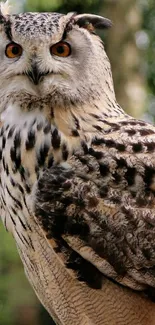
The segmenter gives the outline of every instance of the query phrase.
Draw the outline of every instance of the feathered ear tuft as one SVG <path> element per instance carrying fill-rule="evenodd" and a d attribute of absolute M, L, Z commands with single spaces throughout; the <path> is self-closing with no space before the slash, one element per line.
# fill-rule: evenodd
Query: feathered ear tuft
<path fill-rule="evenodd" d="M 11 12 L 11 5 L 9 1 L 10 0 L 5 1 L 7 2 L 0 2 L 0 11 L 1 15 L 5 16 L 10 14 Z"/>
<path fill-rule="evenodd" d="M 5 2 L 0 2 L 0 14 L 5 17 L 7 15 L 16 14 L 22 11 L 23 7 L 23 2 L 21 3 L 20 1 L 14 0 L 8 0 Z"/>
<path fill-rule="evenodd" d="M 92 31 L 96 29 L 101 29 L 108 28 L 112 26 L 112 22 L 108 19 L 101 16 L 96 15 L 92 14 L 78 14 L 80 15 L 75 15 L 74 18 L 75 23 L 79 25 L 79 27 L 82 27 L 88 29 L 90 31 Z"/>

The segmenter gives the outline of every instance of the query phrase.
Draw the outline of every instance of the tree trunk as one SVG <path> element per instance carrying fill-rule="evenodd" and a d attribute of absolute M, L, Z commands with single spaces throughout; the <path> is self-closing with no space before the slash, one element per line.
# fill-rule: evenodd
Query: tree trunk
<path fill-rule="evenodd" d="M 142 54 L 138 48 L 136 44 L 136 34 L 141 28 L 142 18 L 142 14 L 136 0 L 107 0 L 103 2 L 102 11 L 103 16 L 106 16 L 112 20 L 113 24 L 112 28 L 107 32 L 106 49 L 111 62 L 114 81 L 115 88 L 117 99 L 119 103 L 127 112 L 133 116 L 138 117 L 142 115 L 144 107 L 146 97 L 144 77 L 141 70 L 141 66 Z"/>

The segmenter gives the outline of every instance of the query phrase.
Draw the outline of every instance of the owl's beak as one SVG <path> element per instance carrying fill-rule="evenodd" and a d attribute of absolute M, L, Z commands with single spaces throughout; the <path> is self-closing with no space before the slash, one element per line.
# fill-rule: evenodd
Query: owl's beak
<path fill-rule="evenodd" d="M 37 65 L 35 64 L 34 63 L 31 67 L 31 70 L 27 71 L 26 75 L 27 75 L 31 82 L 32 82 L 36 85 L 38 85 L 43 78 L 44 76 L 48 74 L 48 72 L 44 73 L 40 71 L 39 70 Z"/>

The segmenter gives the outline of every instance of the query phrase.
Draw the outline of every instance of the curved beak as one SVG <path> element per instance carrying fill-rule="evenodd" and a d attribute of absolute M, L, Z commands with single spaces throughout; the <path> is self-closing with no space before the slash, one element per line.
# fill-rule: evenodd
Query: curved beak
<path fill-rule="evenodd" d="M 46 76 L 48 73 L 49 72 L 44 73 L 40 71 L 39 70 L 37 64 L 33 64 L 31 67 L 31 71 L 30 69 L 27 73 L 26 71 L 26 74 L 30 80 L 32 82 L 36 85 L 38 85 L 41 81 L 45 75 Z"/>

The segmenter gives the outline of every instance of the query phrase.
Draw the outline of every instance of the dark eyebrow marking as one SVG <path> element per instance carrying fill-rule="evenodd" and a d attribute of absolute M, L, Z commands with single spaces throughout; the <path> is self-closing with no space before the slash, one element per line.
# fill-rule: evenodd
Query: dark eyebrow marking
<path fill-rule="evenodd" d="M 66 39 L 68 32 L 70 32 L 72 29 L 75 22 L 74 21 L 74 17 L 76 16 L 76 12 L 74 12 L 70 19 L 67 23 L 65 27 L 64 32 L 61 39 L 62 42 L 65 38 Z"/>
<path fill-rule="evenodd" d="M 11 24 L 10 20 L 5 20 L 4 26 L 5 32 L 7 36 L 7 37 L 11 42 L 12 40 L 12 35 L 11 28 Z"/>

